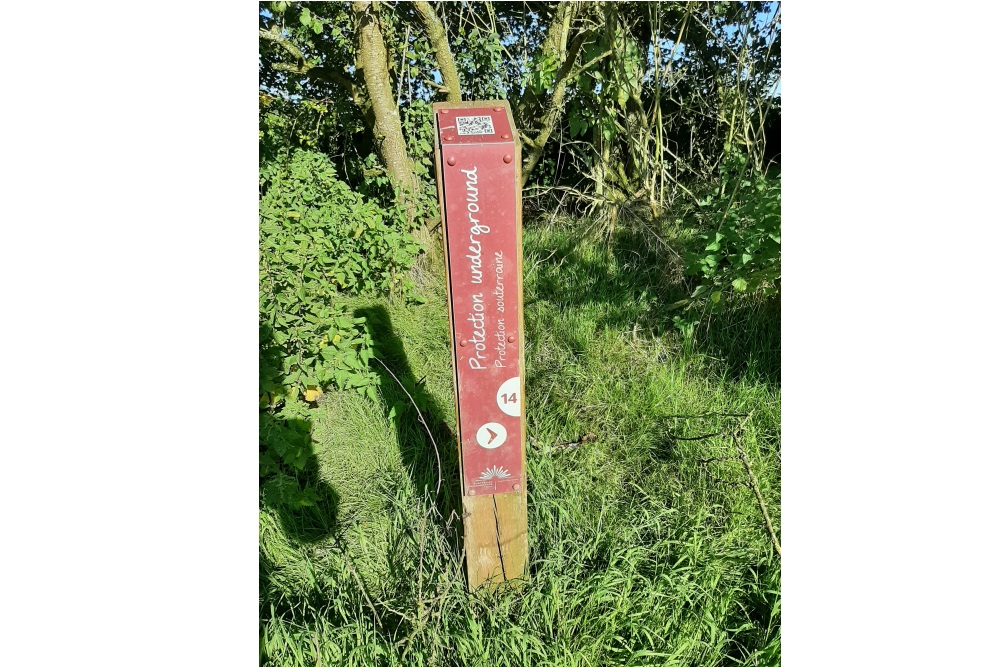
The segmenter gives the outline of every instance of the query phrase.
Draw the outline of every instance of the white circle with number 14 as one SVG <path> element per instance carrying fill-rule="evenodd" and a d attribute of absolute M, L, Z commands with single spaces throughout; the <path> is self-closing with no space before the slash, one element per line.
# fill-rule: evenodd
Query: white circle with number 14
<path fill-rule="evenodd" d="M 520 378 L 516 376 L 505 381 L 501 384 L 497 392 L 497 403 L 502 412 L 509 416 L 517 417 L 521 417 L 521 387 Z"/>

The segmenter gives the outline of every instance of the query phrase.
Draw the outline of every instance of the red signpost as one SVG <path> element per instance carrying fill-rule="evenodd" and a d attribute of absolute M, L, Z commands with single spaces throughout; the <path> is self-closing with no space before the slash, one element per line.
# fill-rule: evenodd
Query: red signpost
<path fill-rule="evenodd" d="M 527 560 L 524 398 L 523 393 L 523 319 L 520 178 L 520 148 L 507 102 L 435 103 L 436 159 L 445 247 L 461 461 L 466 554 L 470 589 L 485 583 L 521 578 Z"/>

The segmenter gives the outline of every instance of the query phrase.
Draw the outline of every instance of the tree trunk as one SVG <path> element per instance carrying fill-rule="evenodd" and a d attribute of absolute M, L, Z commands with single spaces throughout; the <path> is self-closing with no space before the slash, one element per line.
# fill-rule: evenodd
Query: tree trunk
<path fill-rule="evenodd" d="M 559 70 L 548 105 L 541 117 L 540 128 L 538 133 L 534 139 L 527 143 L 530 147 L 526 161 L 523 167 L 522 186 L 527 183 L 530 175 L 541 159 L 547 142 L 564 110 L 566 89 L 571 76 L 573 65 L 587 35 L 581 33 L 569 49 L 565 60 Z"/>
<path fill-rule="evenodd" d="M 606 89 L 609 83 L 615 79 L 614 68 L 614 56 L 601 62 L 600 68 L 604 89 L 598 102 L 597 121 L 593 127 L 593 139 L 595 166 L 594 172 L 595 188 L 595 194 L 599 202 L 603 202 L 605 194 L 606 172 L 610 159 L 610 143 L 603 132 L 610 122 L 609 117 L 611 113 L 608 107 L 614 103 L 608 95 Z M 604 34 L 602 42 L 604 47 L 613 49 L 617 38 L 616 31 L 617 14 L 613 3 L 601 2 L 595 11 L 602 11 L 604 16 Z"/>
<path fill-rule="evenodd" d="M 412 162 L 407 152 L 398 109 L 388 70 L 386 48 L 377 20 L 378 3 L 370 0 L 356 0 L 351 4 L 358 22 L 356 63 L 361 72 L 372 110 L 374 135 L 376 148 L 386 168 L 400 200 L 404 202 L 412 218 L 416 212 L 416 196 L 419 186 Z"/>
<path fill-rule="evenodd" d="M 452 55 L 446 31 L 431 5 L 424 0 L 412 3 L 427 34 L 431 46 L 434 51 L 445 89 L 447 102 L 457 102 L 462 100 L 461 86 L 456 64 Z"/>
<path fill-rule="evenodd" d="M 522 132 L 522 141 L 528 149 L 522 171 L 522 186 L 527 183 L 531 173 L 541 160 L 546 144 L 564 111 L 566 89 L 569 82 L 610 54 L 610 50 L 576 69 L 575 62 L 584 44 L 593 34 L 593 30 L 583 30 L 567 45 L 572 23 L 577 18 L 593 10 L 593 5 L 571 2 L 561 2 L 548 28 L 547 35 L 537 60 L 542 62 L 554 59 L 561 63 L 555 77 L 552 94 L 544 108 L 538 112 L 537 132 L 533 138 Z M 527 118 L 532 111 L 526 104 L 521 110 L 522 122 L 527 127 Z"/>

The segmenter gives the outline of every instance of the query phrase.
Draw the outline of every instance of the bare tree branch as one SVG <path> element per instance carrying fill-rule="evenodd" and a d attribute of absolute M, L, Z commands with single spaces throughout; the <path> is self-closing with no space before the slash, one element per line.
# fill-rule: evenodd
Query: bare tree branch
<path fill-rule="evenodd" d="M 273 43 L 277 44 L 286 50 L 292 56 L 304 62 L 305 58 L 301 50 L 293 44 L 285 39 L 276 24 L 269 30 L 259 29 L 259 36 L 264 39 Z"/>
<path fill-rule="evenodd" d="M 613 50 L 608 50 L 584 64 L 573 70 L 569 77 L 571 79 L 577 77 L 605 58 L 613 54 Z"/>
<path fill-rule="evenodd" d="M 270 31 L 259 29 L 259 36 L 264 39 L 280 46 L 289 54 L 299 62 L 297 64 L 281 63 L 273 63 L 272 70 L 304 75 L 310 78 L 325 81 L 337 85 L 344 89 L 356 104 L 364 111 L 367 105 L 361 88 L 347 75 L 325 66 L 316 66 L 309 63 L 300 49 L 289 41 L 278 31 L 277 26 L 273 26 Z"/>
<path fill-rule="evenodd" d="M 749 459 L 746 453 L 740 445 L 743 424 L 745 424 L 747 420 L 740 424 L 740 427 L 732 435 L 733 443 L 739 455 L 741 461 L 747 473 L 749 480 L 749 485 L 755 496 L 762 514 L 768 534 L 769 534 L 772 544 L 778 556 L 781 557 L 782 553 L 780 543 L 771 522 L 771 520 L 758 485 L 756 477 L 752 471 Z"/>

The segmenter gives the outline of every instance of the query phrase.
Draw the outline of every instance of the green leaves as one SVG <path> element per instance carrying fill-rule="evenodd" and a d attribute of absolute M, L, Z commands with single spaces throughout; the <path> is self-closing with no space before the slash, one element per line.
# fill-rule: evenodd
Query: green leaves
<path fill-rule="evenodd" d="M 780 285 L 780 179 L 745 178 L 746 157 L 732 151 L 720 171 L 722 177 L 717 187 L 707 189 L 711 192 L 698 202 L 704 225 L 713 231 L 700 234 L 702 244 L 700 251 L 688 253 L 686 274 L 701 277 L 701 283 L 696 287 L 687 303 L 689 309 L 698 304 L 705 304 L 710 308 L 721 308 L 738 294 L 759 293 L 766 295 L 777 293 Z"/>
<path fill-rule="evenodd" d="M 337 300 L 342 293 L 405 294 L 413 286 L 405 275 L 420 248 L 407 229 L 408 218 L 402 211 L 381 208 L 374 199 L 360 196 L 339 179 L 327 155 L 297 149 L 289 159 L 260 175 L 267 188 L 260 202 L 260 309 L 262 328 L 261 348 L 262 360 L 261 385 L 262 405 L 272 406 L 283 397 L 297 398 L 308 386 L 323 387 L 331 385 L 368 395 L 376 377 L 368 366 L 372 343 L 363 318 L 353 318 Z M 273 370 L 264 370 L 264 356 Z"/>
<path fill-rule="evenodd" d="M 312 30 L 313 33 L 317 35 L 321 33 L 323 29 L 323 21 L 313 16 L 309 8 L 304 7 L 299 16 L 299 20 L 301 25 L 306 28 Z"/>
<path fill-rule="evenodd" d="M 298 478 L 311 459 L 311 438 L 307 420 L 308 402 L 319 399 L 324 388 L 353 392 L 377 400 L 377 377 L 369 366 L 374 342 L 363 317 L 354 317 L 342 302 L 344 294 L 406 294 L 413 286 L 405 274 L 420 248 L 408 231 L 409 219 L 401 209 L 380 207 L 376 196 L 363 197 L 340 180 L 328 156 L 317 152 L 295 149 L 289 157 L 265 164 L 261 169 L 259 261 L 261 455 L 260 468 L 264 493 L 269 503 L 303 508 L 317 504 L 316 490 Z M 302 24 L 313 26 L 304 10 Z"/>
<path fill-rule="evenodd" d="M 299 16 L 299 20 L 301 25 L 306 28 L 312 30 L 313 33 L 317 35 L 321 33 L 323 29 L 323 21 L 320 19 L 312 15 L 310 10 L 308 7 L 304 7 Z"/>
<path fill-rule="evenodd" d="M 720 250 L 721 246 L 720 245 L 724 238 L 723 234 L 717 232 L 715 235 L 714 241 L 707 246 L 706 249 L 707 251 L 716 252 Z"/>

